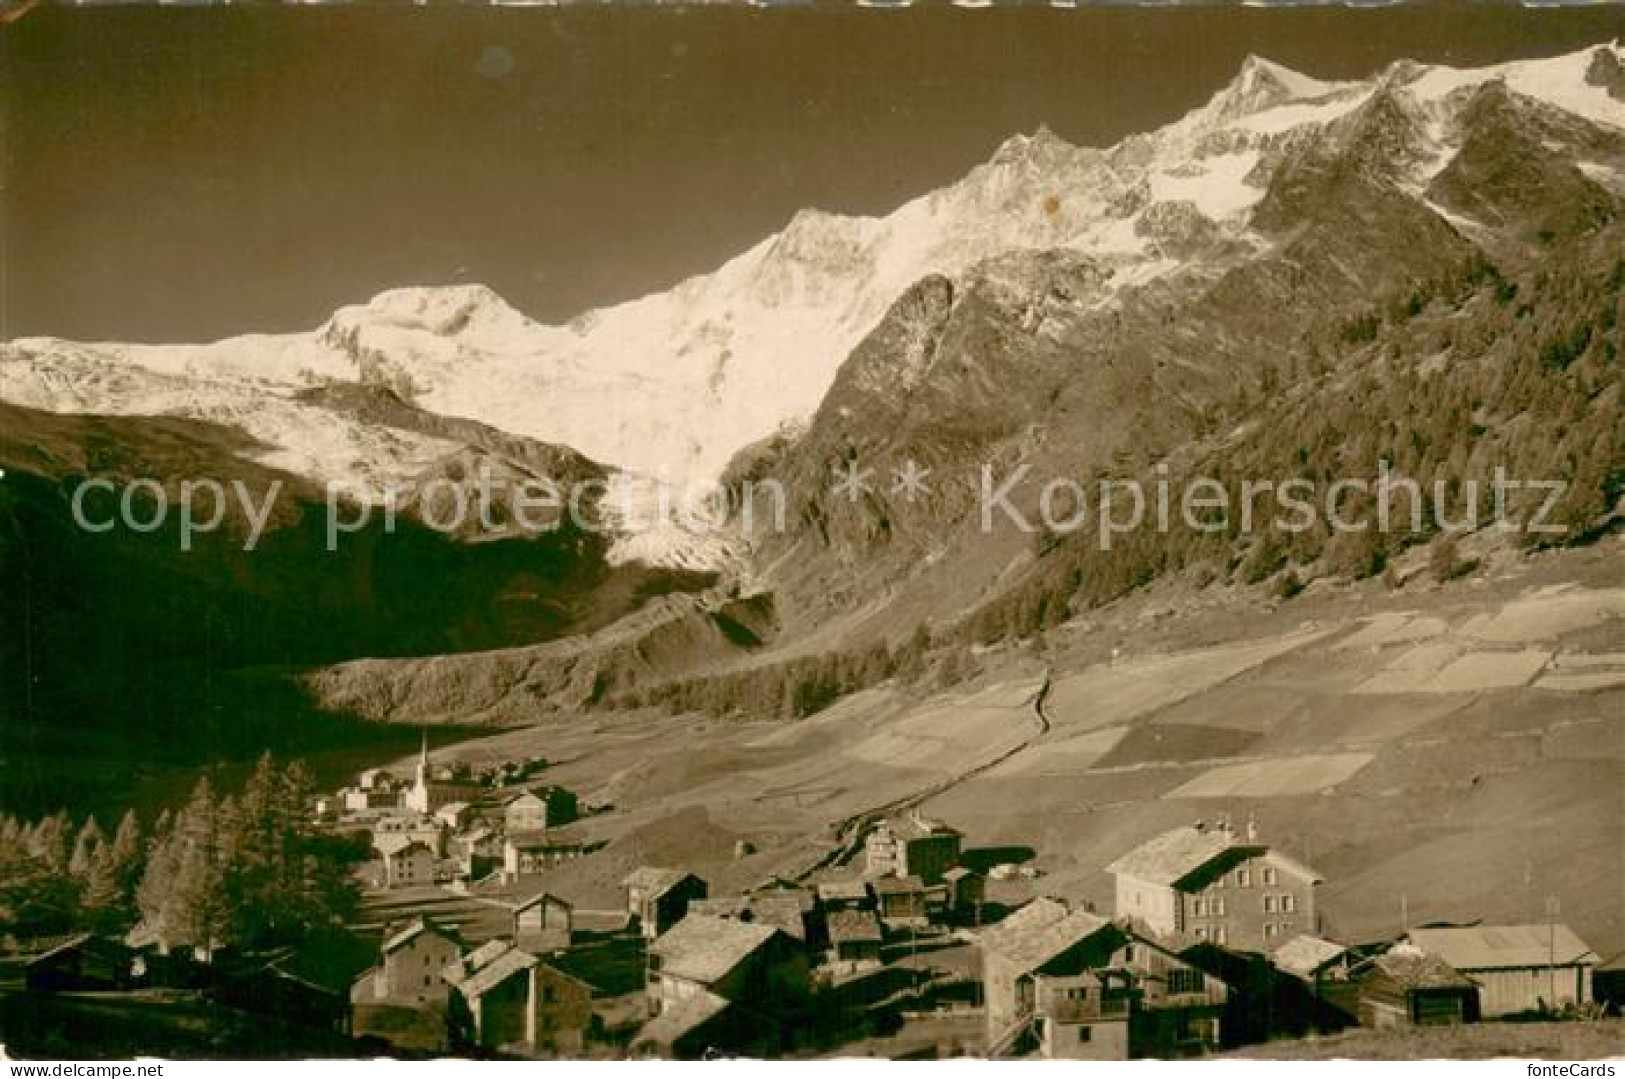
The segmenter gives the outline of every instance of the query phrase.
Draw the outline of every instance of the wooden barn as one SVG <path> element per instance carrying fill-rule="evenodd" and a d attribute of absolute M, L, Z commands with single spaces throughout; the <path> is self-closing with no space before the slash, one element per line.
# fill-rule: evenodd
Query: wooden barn
<path fill-rule="evenodd" d="M 113 990 L 125 988 L 131 985 L 134 953 L 124 943 L 87 933 L 68 938 L 30 957 L 25 965 L 25 984 L 30 991 L 53 992 Z"/>
<path fill-rule="evenodd" d="M 1358 985 L 1358 1014 L 1361 1025 L 1378 1029 L 1411 1026 L 1448 1025 L 1476 1021 L 1479 1013 L 1478 986 L 1441 959 L 1410 945 L 1398 944 L 1385 953 L 1369 960 L 1354 972 L 1353 976 Z"/>
<path fill-rule="evenodd" d="M 1459 926 L 1413 929 L 1405 940 L 1446 963 L 1478 985 L 1482 1016 L 1490 1018 L 1575 1006 L 1592 1000 L 1592 973 L 1599 960 L 1598 955 L 1566 925 L 1552 923 L 1502 926 Z"/>
<path fill-rule="evenodd" d="M 513 935 L 516 946 L 526 951 L 539 955 L 569 947 L 572 941 L 573 909 L 569 903 L 544 891 L 536 893 L 518 904 L 514 911 Z"/>

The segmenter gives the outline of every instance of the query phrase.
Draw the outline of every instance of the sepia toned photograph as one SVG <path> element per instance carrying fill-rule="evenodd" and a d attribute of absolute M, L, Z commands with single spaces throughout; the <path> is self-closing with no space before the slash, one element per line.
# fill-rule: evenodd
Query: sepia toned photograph
<path fill-rule="evenodd" d="M 1350 5 L 824 0 L 697 3 L 159 3 L 0 0 L 0 1049 L 9 1075 L 146 1078 L 201 1062 L 416 1060 L 461 1073 L 500 1061 L 1092 1061 L 1187 1069 L 1257 1061 L 1501 1061 L 1507 1075 L 1615 1076 L 1625 1028 L 1625 5 L 1436 3 Z"/>

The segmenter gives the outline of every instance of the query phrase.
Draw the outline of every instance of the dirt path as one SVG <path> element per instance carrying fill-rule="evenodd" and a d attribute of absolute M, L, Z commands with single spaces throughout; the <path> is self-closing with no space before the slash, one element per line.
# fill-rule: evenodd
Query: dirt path
<path fill-rule="evenodd" d="M 899 798 L 859 811 L 833 823 L 834 845 L 805 869 L 793 875 L 794 880 L 801 881 L 826 868 L 844 863 L 857 853 L 872 826 L 888 816 L 916 806 L 998 766 L 1036 743 L 1051 730 L 1051 723 L 1043 707 L 1054 684 L 1052 672 L 1046 672 L 1044 680 L 1031 701 L 1033 732 L 1025 739 L 971 768 L 955 773 Z"/>

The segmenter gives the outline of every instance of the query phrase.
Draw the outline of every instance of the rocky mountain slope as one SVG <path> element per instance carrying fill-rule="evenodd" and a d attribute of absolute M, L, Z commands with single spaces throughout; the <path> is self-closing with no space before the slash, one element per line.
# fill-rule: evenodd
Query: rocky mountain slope
<path fill-rule="evenodd" d="M 521 607 L 570 614 L 476 633 L 351 642 L 333 660 L 408 651 L 478 653 L 343 663 L 302 680 L 314 706 L 392 721 L 514 721 L 616 700 L 681 680 L 798 663 L 818 692 L 767 678 L 765 698 L 825 701 L 892 670 L 901 638 L 923 626 L 930 644 L 1028 634 L 1163 575 L 1278 587 L 1376 572 L 1403 550 L 1349 549 L 1331 537 L 1132 536 L 1108 553 L 1079 536 L 981 529 L 975 512 L 981 467 L 1095 481 L 1249 468 L 1268 476 L 1370 474 L 1379 459 L 1457 484 L 1505 459 L 1581 481 L 1570 514 L 1580 536 L 1607 526 L 1620 482 L 1618 323 L 1625 133 L 1618 44 L 1565 56 L 1467 72 L 1400 62 L 1364 81 L 1326 83 L 1254 58 L 1204 106 L 1172 124 L 1104 149 L 1071 146 L 1047 130 L 1011 139 L 963 179 L 876 219 L 809 211 L 709 276 L 551 328 L 533 323 L 480 287 L 401 289 L 339 311 L 317 331 L 186 346 L 83 344 L 36 338 L 0 345 L 0 399 L 28 408 L 5 463 L 55 494 L 75 475 L 133 473 L 105 455 L 40 451 L 29 431 L 67 413 L 119 416 L 52 428 L 62 444 L 145 445 L 151 423 L 206 423 L 208 468 L 271 470 L 310 486 L 335 480 L 365 499 L 401 483 L 409 511 L 427 479 L 463 481 L 480 469 L 635 485 L 644 500 L 661 480 L 779 480 L 789 494 L 786 532 L 752 536 L 649 530 L 628 516 L 557 578 L 533 579 Z M 422 603 L 354 609 L 432 624 L 484 597 L 449 554 Z M 725 570 L 733 584 L 700 594 L 711 576 L 638 578 L 635 564 Z M 603 623 L 678 583 L 697 590 L 617 627 Z M 484 558 L 549 561 L 546 541 L 498 541 Z M 871 487 L 850 497 L 831 482 L 847 466 L 870 471 Z M 929 471 L 923 489 L 900 495 L 892 477 L 911 464 Z M 58 528 L 42 549 L 82 552 L 83 538 Z M 229 590 L 257 564 L 225 567 L 209 586 Z M 1037 508 L 1034 484 L 1012 496 L 1024 512 Z M 728 610 L 744 594 L 753 613 L 743 623 Z M 543 643 L 559 633 L 596 629 L 591 637 Z"/>
<path fill-rule="evenodd" d="M 1416 138 L 1387 164 L 1423 182 L 1461 148 L 1453 126 L 1472 89 L 1494 83 L 1580 123 L 1625 123 L 1617 45 L 1570 55 L 1470 71 L 1400 64 L 1364 82 L 1324 83 L 1255 57 L 1206 105 L 1172 125 L 1104 149 L 1073 147 L 1046 130 L 1012 138 L 959 182 L 916 199 L 883 218 L 857 218 L 811 210 L 715 271 L 643 299 L 585 313 L 563 326 L 538 326 L 480 286 L 399 289 L 339 311 L 310 334 L 242 337 L 203 346 L 85 345 L 48 339 L 13 341 L 5 354 L 5 400 L 58 411 L 181 414 L 242 423 L 269 445 L 273 463 L 308 475 L 376 486 L 437 448 L 414 440 L 379 445 L 355 430 L 326 428 L 287 401 L 295 390 L 336 380 L 385 386 L 430 411 L 476 419 L 510 432 L 572 448 L 621 469 L 671 480 L 714 479 L 737 449 L 812 415 L 849 352 L 907 287 L 931 272 L 952 275 L 1008 251 L 1065 248 L 1087 253 L 1115 270 L 1113 290 L 1166 273 L 1225 240 L 1256 245 L 1248 217 L 1293 149 L 1357 118 L 1404 98 Z"/>

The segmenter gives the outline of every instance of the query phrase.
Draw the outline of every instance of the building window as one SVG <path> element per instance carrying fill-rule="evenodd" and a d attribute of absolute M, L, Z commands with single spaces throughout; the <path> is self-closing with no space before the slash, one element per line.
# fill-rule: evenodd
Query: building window
<path fill-rule="evenodd" d="M 1123 949 L 1123 958 L 1125 962 L 1132 962 L 1135 957 L 1135 946 L 1132 944 L 1126 944 Z"/>
<path fill-rule="evenodd" d="M 1167 989 L 1170 994 L 1196 993 L 1202 991 L 1202 975 L 1198 971 L 1190 969 L 1173 969 L 1168 972 Z"/>
<path fill-rule="evenodd" d="M 1079 1027 L 1077 1036 L 1080 1043 L 1087 1043 L 1091 1041 L 1092 1037 L 1092 1027 L 1085 1025 Z"/>
<path fill-rule="evenodd" d="M 1271 939 L 1275 937 L 1276 933 L 1276 925 L 1273 923 L 1264 923 L 1262 928 L 1263 930 L 1263 936 L 1267 939 Z"/>
<path fill-rule="evenodd" d="M 1280 896 L 1280 908 L 1283 913 L 1291 913 L 1295 911 L 1295 896 L 1289 893 Z"/>
<path fill-rule="evenodd" d="M 1192 902 L 1192 911 L 1194 916 L 1203 916 L 1206 912 L 1206 903 L 1204 899 L 1200 897 L 1195 897 Z"/>
<path fill-rule="evenodd" d="M 1207 939 L 1207 929 L 1204 927 L 1197 927 L 1194 931 L 1195 940 L 1204 941 Z"/>
<path fill-rule="evenodd" d="M 1221 917 L 1225 915 L 1225 905 L 1223 896 L 1213 897 L 1210 901 L 1210 914 Z"/>
<path fill-rule="evenodd" d="M 1246 888 L 1251 886 L 1250 870 L 1243 868 L 1236 871 L 1236 883 L 1237 887 Z"/>
<path fill-rule="evenodd" d="M 1220 944 L 1226 944 L 1228 939 L 1227 927 L 1221 925 L 1217 927 L 1214 932 L 1214 942 Z"/>
<path fill-rule="evenodd" d="M 1278 882 L 1278 876 L 1275 867 L 1266 867 L 1262 869 L 1262 883 L 1266 886 L 1275 886 Z"/>
<path fill-rule="evenodd" d="M 1266 913 L 1274 913 L 1276 909 L 1276 897 L 1271 894 L 1266 894 L 1263 898 L 1263 911 Z"/>

